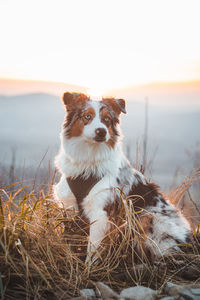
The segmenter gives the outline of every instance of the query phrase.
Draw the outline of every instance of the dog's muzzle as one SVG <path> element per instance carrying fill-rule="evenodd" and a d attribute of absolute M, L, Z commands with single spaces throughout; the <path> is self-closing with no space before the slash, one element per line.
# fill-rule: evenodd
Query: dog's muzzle
<path fill-rule="evenodd" d="M 95 131 L 95 136 L 94 140 L 98 142 L 104 142 L 106 140 L 106 136 L 107 132 L 105 128 L 97 128 Z"/>

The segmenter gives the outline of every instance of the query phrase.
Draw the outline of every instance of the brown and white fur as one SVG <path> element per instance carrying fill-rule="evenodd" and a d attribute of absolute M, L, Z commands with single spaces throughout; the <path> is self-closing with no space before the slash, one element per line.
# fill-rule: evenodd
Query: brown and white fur
<path fill-rule="evenodd" d="M 161 193 L 155 184 L 149 183 L 141 173 L 132 167 L 124 155 L 121 148 L 120 139 L 119 117 L 122 112 L 126 114 L 125 103 L 124 99 L 105 98 L 100 101 L 95 101 L 83 94 L 73 93 L 66 92 L 63 96 L 63 101 L 66 111 L 66 115 L 61 134 L 61 146 L 60 151 L 55 160 L 56 166 L 61 174 L 61 179 L 54 187 L 54 196 L 59 205 L 67 209 L 71 208 L 81 211 L 88 220 L 90 224 L 90 228 L 88 248 L 88 258 L 95 251 L 110 228 L 109 221 L 109 216 L 106 208 L 110 205 L 119 200 L 119 196 L 116 192 L 116 188 L 120 188 L 127 195 L 137 195 L 141 196 L 135 205 L 144 211 L 144 216 L 150 216 L 147 221 L 145 230 L 148 237 L 145 243 L 147 248 L 151 246 L 153 240 L 155 255 L 158 257 L 168 252 L 171 247 L 177 250 L 179 249 L 178 244 L 187 242 L 190 235 L 190 227 L 187 221 Z M 90 181 L 90 178 L 95 178 L 94 182 L 88 192 L 84 193 L 85 186 L 84 182 Z M 72 193 L 71 184 L 67 178 L 75 182 L 75 188 Z M 79 191 L 81 195 L 79 198 Z"/>

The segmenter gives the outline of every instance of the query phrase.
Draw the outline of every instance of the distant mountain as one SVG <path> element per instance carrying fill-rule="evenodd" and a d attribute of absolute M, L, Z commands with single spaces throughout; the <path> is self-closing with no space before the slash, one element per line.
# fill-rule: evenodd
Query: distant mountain
<path fill-rule="evenodd" d="M 32 80 L 10 79 L 0 79 L 0 94 L 5 95 L 11 96 L 12 95 L 17 95 L 35 93 L 46 93 L 55 95 L 60 96 L 64 91 L 79 92 L 85 93 L 87 92 L 87 88 L 81 86 L 60 82 L 54 82 L 46 81 Z"/>
<path fill-rule="evenodd" d="M 181 82 L 169 82 L 153 83 L 141 85 L 126 87 L 119 89 L 113 89 L 106 92 L 105 96 L 113 96 L 125 98 L 127 100 L 138 102 L 143 102 L 147 97 L 152 104 L 170 106 L 171 106 L 174 111 L 174 107 L 181 106 L 180 111 L 184 112 L 183 105 L 187 112 L 192 109 L 200 109 L 200 79 L 199 81 Z M 26 80 L 0 79 L 0 95 L 11 96 L 34 93 L 33 94 L 39 93 L 52 94 L 60 97 L 65 91 L 88 93 L 88 88 L 71 84 L 60 82 L 50 82 L 46 81 Z"/>
<path fill-rule="evenodd" d="M 34 139 L 40 139 L 40 144 L 46 144 L 49 138 L 53 144 L 52 136 L 58 135 L 59 130 L 61 125 L 62 118 L 64 117 L 64 112 L 61 101 L 57 96 L 46 94 L 27 94 L 25 95 L 12 96 L 10 97 L 0 96 L 0 128 L 4 128 L 1 132 L 0 137 L 12 141 L 20 143 L 20 141 L 28 143 L 34 141 Z"/>
<path fill-rule="evenodd" d="M 139 101 L 144 103 L 144 99 L 149 99 L 150 102 L 159 105 L 163 105 L 174 108 L 174 106 L 177 110 L 180 105 L 180 111 L 184 112 L 184 107 L 186 111 L 193 109 L 200 109 L 200 79 L 199 81 L 183 82 L 172 82 L 154 83 L 137 86 L 125 87 L 127 88 L 110 90 L 108 94 L 112 95 L 116 95 L 119 97 L 124 97 L 125 99 Z"/>

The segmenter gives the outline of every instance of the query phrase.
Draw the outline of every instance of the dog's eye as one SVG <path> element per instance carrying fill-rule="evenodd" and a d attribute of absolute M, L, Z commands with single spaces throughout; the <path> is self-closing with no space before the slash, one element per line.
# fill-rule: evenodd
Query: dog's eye
<path fill-rule="evenodd" d="M 90 120 L 91 119 L 91 115 L 89 114 L 87 115 L 86 115 L 83 117 L 87 120 Z"/>
<path fill-rule="evenodd" d="M 109 117 L 105 117 L 104 120 L 105 122 L 109 122 L 110 120 L 110 118 Z"/>

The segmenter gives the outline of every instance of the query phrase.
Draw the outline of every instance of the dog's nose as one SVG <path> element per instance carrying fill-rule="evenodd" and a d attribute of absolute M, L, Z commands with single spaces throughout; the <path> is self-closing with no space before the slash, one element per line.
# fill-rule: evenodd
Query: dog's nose
<path fill-rule="evenodd" d="M 95 132 L 97 139 L 104 140 L 107 132 L 106 133 L 106 129 L 102 128 L 97 128 L 95 131 Z"/>

